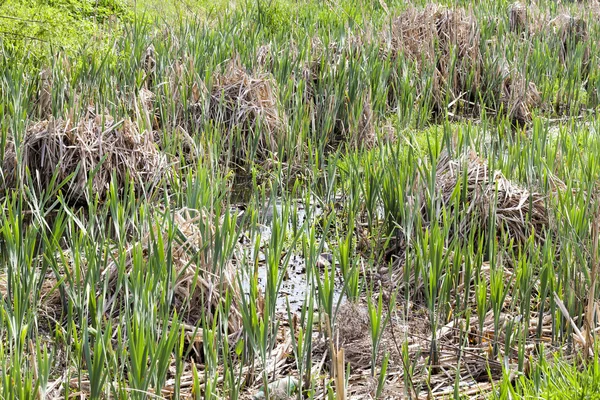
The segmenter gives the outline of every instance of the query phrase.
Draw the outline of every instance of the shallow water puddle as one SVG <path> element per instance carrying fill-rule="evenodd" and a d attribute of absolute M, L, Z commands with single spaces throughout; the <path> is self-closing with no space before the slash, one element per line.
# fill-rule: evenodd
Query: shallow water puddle
<path fill-rule="evenodd" d="M 287 305 L 289 301 L 290 312 L 294 313 L 300 311 L 309 293 L 315 293 L 316 283 L 307 282 L 306 269 L 306 261 L 300 253 L 292 253 L 289 258 L 289 262 L 287 266 L 280 265 L 279 276 L 283 273 L 282 283 L 278 295 L 276 307 L 276 312 L 287 314 Z M 260 235 L 257 276 L 258 285 L 263 294 L 267 285 L 267 271 L 266 260 L 264 251 L 268 245 L 272 235 L 271 226 L 275 215 L 281 215 L 283 211 L 283 205 L 279 202 L 267 206 L 260 215 L 258 220 L 262 222 L 257 228 Z M 238 259 L 242 264 L 238 271 L 241 275 L 242 290 L 245 295 L 249 295 L 251 274 L 253 269 L 252 263 L 255 259 L 254 254 L 254 239 L 243 234 Z M 306 205 L 298 200 L 294 205 L 295 215 L 290 215 L 287 222 L 288 232 L 292 232 L 296 229 L 300 229 L 307 219 Z M 336 302 L 342 297 L 343 285 L 342 281 L 336 280 L 334 298 Z M 314 220 L 323 215 L 323 209 L 318 205 L 313 205 L 311 219 Z M 319 257 L 318 263 L 322 266 L 331 262 L 331 254 L 325 253 Z M 285 255 L 282 255 L 282 265 L 285 261 Z M 314 305 L 316 309 L 317 303 L 315 298 Z"/>

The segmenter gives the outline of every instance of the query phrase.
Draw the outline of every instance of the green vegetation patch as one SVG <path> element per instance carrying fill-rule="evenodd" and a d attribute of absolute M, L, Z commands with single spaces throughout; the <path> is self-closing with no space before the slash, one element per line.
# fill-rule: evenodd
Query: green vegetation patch
<path fill-rule="evenodd" d="M 121 0 L 62 0 L 46 1 L 24 0 L 4 0 L 0 5 L 0 37 L 4 46 L 21 50 L 27 50 L 32 51 L 36 54 L 42 54 L 51 49 L 57 50 L 62 49 L 68 52 L 74 52 L 91 41 L 101 41 L 117 28 L 116 22 L 130 19 L 133 15 L 127 5 Z"/>

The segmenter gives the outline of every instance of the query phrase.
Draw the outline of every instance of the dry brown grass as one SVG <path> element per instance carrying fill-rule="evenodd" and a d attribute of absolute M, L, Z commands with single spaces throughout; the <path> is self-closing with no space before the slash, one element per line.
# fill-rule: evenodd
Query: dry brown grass
<path fill-rule="evenodd" d="M 232 300 L 228 315 L 230 333 L 238 332 L 241 327 L 241 319 L 239 310 L 240 292 L 235 280 L 235 272 L 232 263 L 227 264 L 222 271 L 214 271 L 211 249 L 199 228 L 200 224 L 211 227 L 211 218 L 206 211 L 179 209 L 163 216 L 152 229 L 152 235 L 163 235 L 166 255 L 171 250 L 175 280 L 172 307 L 182 319 L 186 328 L 186 334 L 191 340 L 195 329 L 203 315 L 211 322 L 220 303 L 224 306 L 224 294 L 229 291 Z M 71 255 L 68 251 L 58 256 L 60 265 L 65 259 L 68 265 L 61 265 L 66 270 L 59 282 L 52 272 L 40 278 L 42 282 L 38 299 L 31 299 L 39 305 L 38 309 L 41 317 L 53 321 L 60 321 L 66 308 L 58 288 L 65 290 L 67 302 L 70 291 L 83 289 L 72 286 L 84 285 L 84 282 L 72 282 L 66 277 L 87 276 L 87 264 L 73 264 Z M 100 297 L 106 281 L 109 295 L 104 306 L 106 317 L 118 318 L 129 300 L 123 296 L 119 273 L 118 261 L 121 254 L 114 253 L 104 269 L 100 271 L 102 284 L 95 289 Z M 152 248 L 151 234 L 147 233 L 142 239 L 129 245 L 125 253 L 125 275 L 133 272 L 134 252 L 140 250 L 145 264 L 156 249 Z M 8 278 L 6 274 L 0 274 L 0 295 L 8 296 Z M 172 219 L 175 235 L 172 241 L 168 241 L 167 218 Z M 115 316 L 108 313 L 114 306 Z M 74 268 L 82 269 L 75 272 Z"/>
<path fill-rule="evenodd" d="M 74 203 L 88 202 L 96 195 L 103 198 L 114 176 L 116 188 L 123 189 L 130 180 L 139 192 L 159 183 L 167 171 L 168 164 L 165 156 L 159 152 L 153 141 L 153 133 L 147 131 L 139 132 L 136 124 L 126 120 L 115 122 L 111 116 L 96 114 L 91 110 L 76 124 L 68 120 L 47 120 L 28 126 L 21 143 L 22 162 L 18 163 L 13 155 L 5 157 L 3 169 L 5 176 L 4 187 L 0 187 L 4 191 L 19 186 L 14 177 L 19 176 L 24 180 L 28 170 L 36 187 L 39 191 L 47 189 L 56 174 L 57 182 L 61 182 L 72 176 L 63 191 L 67 200 Z M 20 175 L 16 174 L 18 168 Z"/>
<path fill-rule="evenodd" d="M 521 127 L 531 122 L 531 111 L 540 106 L 542 102 L 541 96 L 534 82 L 527 82 L 520 72 L 515 70 L 511 71 L 506 67 L 501 69 L 502 79 L 502 90 L 500 96 L 500 100 L 504 108 L 504 112 L 514 126 Z"/>
<path fill-rule="evenodd" d="M 252 146 L 256 145 L 257 157 L 264 160 L 278 151 L 278 143 L 286 136 L 286 118 L 280 106 L 277 96 L 277 85 L 274 79 L 269 75 L 264 73 L 252 75 L 246 71 L 236 56 L 227 65 L 224 72 L 216 75 L 213 85 L 208 96 L 208 107 L 203 103 L 206 93 L 204 85 L 200 84 L 194 96 L 196 101 L 192 108 L 195 121 L 192 123 L 199 124 L 208 120 L 223 128 L 225 137 L 224 139 L 226 148 L 231 148 L 235 156 L 243 157 L 248 154 Z"/>
<path fill-rule="evenodd" d="M 520 34 L 527 31 L 529 26 L 528 19 L 528 11 L 527 6 L 517 1 L 509 6 L 508 10 L 509 16 L 509 27 L 510 31 Z"/>
<path fill-rule="evenodd" d="M 563 15 L 556 19 L 559 40 L 560 38 L 560 60 L 567 68 L 573 62 L 572 60 L 576 53 L 576 47 L 582 46 L 581 65 L 582 73 L 586 76 L 589 71 L 590 53 L 588 25 L 584 19 L 567 15 Z"/>
<path fill-rule="evenodd" d="M 463 238 L 468 238 L 473 229 L 484 234 L 489 233 L 490 214 L 493 209 L 497 234 L 505 233 L 517 243 L 523 243 L 533 234 L 537 243 L 543 243 L 549 228 L 549 217 L 544 198 L 541 194 L 532 192 L 509 180 L 499 171 L 489 171 L 487 160 L 479 157 L 473 150 L 454 158 L 445 150 L 438 159 L 436 170 L 436 186 L 434 195 L 448 209 L 451 215 L 461 215 L 458 224 L 458 232 L 453 232 Z M 463 185 L 464 197 L 460 199 L 459 210 L 455 210 L 455 189 L 459 184 Z"/>
<path fill-rule="evenodd" d="M 416 66 L 418 72 L 423 73 L 433 69 L 432 87 L 435 111 L 445 115 L 446 104 L 455 102 L 463 98 L 472 99 L 480 88 L 482 69 L 482 60 L 480 52 L 480 34 L 477 22 L 472 13 L 462 8 L 451 10 L 431 3 L 425 9 L 409 8 L 394 20 L 390 32 L 384 35 L 384 45 L 381 53 L 394 59 L 404 57 Z M 396 95 L 391 94 L 392 102 Z"/>

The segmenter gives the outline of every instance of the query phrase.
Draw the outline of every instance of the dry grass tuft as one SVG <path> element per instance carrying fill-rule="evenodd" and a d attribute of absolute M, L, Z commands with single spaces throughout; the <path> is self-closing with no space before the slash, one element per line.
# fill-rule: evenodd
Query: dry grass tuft
<path fill-rule="evenodd" d="M 17 160 L 17 156 L 15 150 L 14 142 L 12 140 L 8 140 L 5 147 L 1 165 L 0 174 L 0 195 L 4 193 L 8 188 L 12 188 L 16 186 L 17 172 L 18 165 Z"/>
<path fill-rule="evenodd" d="M 225 129 L 225 147 L 234 148 L 235 153 L 242 157 L 248 154 L 251 148 L 256 145 L 258 159 L 266 159 L 273 153 L 277 152 L 279 140 L 286 135 L 286 121 L 285 116 L 280 108 L 277 96 L 277 86 L 273 78 L 266 74 L 250 75 L 242 66 L 238 58 L 234 58 L 229 63 L 223 73 L 217 75 L 209 94 L 208 109 L 201 102 L 203 97 L 201 92 L 194 96 L 196 101 L 192 108 L 196 125 L 207 119 Z M 235 142 L 237 132 L 241 134 L 240 142 Z"/>
<path fill-rule="evenodd" d="M 578 46 L 582 46 L 581 65 L 582 71 L 586 77 L 589 69 L 590 56 L 589 33 L 587 24 L 582 18 L 578 18 L 562 14 L 561 18 L 557 18 L 558 29 L 558 33 L 560 40 L 560 60 L 566 67 L 574 61 L 570 61 L 575 57 L 579 58 L 575 51 Z"/>
<path fill-rule="evenodd" d="M 527 32 L 528 28 L 528 19 L 527 6 L 517 1 L 509 6 L 508 12 L 509 14 L 509 27 L 510 31 L 519 34 Z"/>
<path fill-rule="evenodd" d="M 67 120 L 46 120 L 30 126 L 26 131 L 21 145 L 22 162 L 17 164 L 14 156 L 5 157 L 4 164 L 8 166 L 4 190 L 16 186 L 14 168 L 20 168 L 20 176 L 25 178 L 27 169 L 31 172 L 32 179 L 40 191 L 48 187 L 56 173 L 59 183 L 74 175 L 64 191 L 68 201 L 78 203 L 91 200 L 90 196 L 99 195 L 102 199 L 114 175 L 116 187 L 122 189 L 130 179 L 140 193 L 150 185 L 157 185 L 167 170 L 167 158 L 158 151 L 153 141 L 153 132 L 139 132 L 135 124 L 127 120 L 115 122 L 112 117 L 96 114 L 90 110 L 84 118 L 76 125 Z"/>
<path fill-rule="evenodd" d="M 133 255 L 137 248 L 141 248 L 143 257 L 147 260 L 158 235 L 162 235 L 166 255 L 169 244 L 166 219 L 171 217 L 175 234 L 171 246 L 171 251 L 175 277 L 173 307 L 183 319 L 185 323 L 194 326 L 198 325 L 204 315 L 210 323 L 220 303 L 224 306 L 224 295 L 228 290 L 232 297 L 232 305 L 228 312 L 229 328 L 231 332 L 237 332 L 241 326 L 241 318 L 239 310 L 239 299 L 240 293 L 235 282 L 235 273 L 232 263 L 227 264 L 222 271 L 214 271 L 212 248 L 208 243 L 214 234 L 210 215 L 205 211 L 186 209 L 180 209 L 163 217 L 164 221 L 159 220 L 153 228 L 152 236 L 149 232 L 138 242 L 130 245 L 126 253 L 126 274 L 131 273 L 133 266 Z M 102 273 L 103 281 L 108 281 L 109 290 L 114 294 L 117 290 L 119 267 L 116 263 L 112 261 Z M 200 230 L 200 226 L 207 227 L 209 234 Z M 117 300 L 114 296 L 109 302 Z M 109 303 L 106 308 L 111 308 Z"/>
<path fill-rule="evenodd" d="M 477 22 L 472 13 L 463 9 L 448 10 L 436 5 L 428 5 L 425 9 L 409 8 L 393 21 L 391 30 L 384 39 L 386 44 L 382 50 L 383 54 L 389 56 L 393 59 L 404 57 L 416 65 L 417 70 L 422 73 L 433 67 L 433 77 L 432 88 L 435 108 L 438 113 L 445 114 L 446 109 L 445 104 L 451 103 L 464 97 L 473 98 L 480 87 L 482 62 L 480 51 L 480 34 Z"/>
<path fill-rule="evenodd" d="M 173 241 L 169 241 L 166 227 L 167 223 L 159 220 L 153 228 L 153 240 L 149 232 L 141 240 L 128 246 L 125 255 L 125 274 L 130 275 L 133 270 L 134 251 L 141 250 L 145 265 L 152 253 L 157 250 L 153 248 L 158 234 L 163 236 L 166 255 L 169 245 L 172 256 L 175 280 L 173 288 L 173 308 L 186 325 L 189 337 L 204 315 L 210 324 L 220 303 L 224 306 L 224 295 L 228 290 L 232 299 L 231 306 L 228 310 L 229 329 L 231 333 L 238 332 L 241 327 L 241 320 L 239 309 L 240 293 L 235 282 L 235 272 L 231 262 L 221 271 L 214 271 L 210 246 L 199 228 L 200 225 L 211 226 L 210 217 L 206 212 L 188 209 L 179 209 L 163 219 L 172 218 L 175 235 Z M 40 315 L 52 321 L 60 320 L 66 307 L 60 294 L 59 287 L 63 288 L 67 294 L 66 299 L 70 298 L 68 294 L 73 290 L 82 290 L 71 286 L 82 285 L 86 283 L 73 283 L 61 276 L 60 283 L 52 272 L 40 278 L 42 282 L 38 300 Z M 119 284 L 119 254 L 114 254 L 107 266 L 101 272 L 101 285 L 95 289 L 98 296 L 102 296 L 105 281 L 108 282 L 108 291 L 110 295 L 106 300 L 104 311 L 115 309 L 114 314 L 106 317 L 117 317 L 129 300 L 116 290 Z M 0 274 L 0 295 L 4 297 L 8 296 L 8 278 L 6 274 Z M 72 269 L 76 265 L 66 265 L 62 267 L 71 270 L 65 276 L 85 276 L 87 265 L 79 265 L 85 270 L 75 273 Z M 71 260 L 72 256 L 67 251 L 59 260 Z"/>
<path fill-rule="evenodd" d="M 522 74 L 517 71 L 510 71 L 505 67 L 502 71 L 503 82 L 502 80 L 502 90 L 500 95 L 500 99 L 506 114 L 514 126 L 521 127 L 531 122 L 531 110 L 540 106 L 542 102 L 541 95 L 537 89 L 535 83 L 526 81 Z"/>
<path fill-rule="evenodd" d="M 485 234 L 489 232 L 490 212 L 494 210 L 496 230 L 498 234 L 505 233 L 516 243 L 523 243 L 533 234 L 538 243 L 542 243 L 549 227 L 549 215 L 542 195 L 538 193 L 533 193 L 505 178 L 500 171 L 489 172 L 486 159 L 480 158 L 473 150 L 453 159 L 448 152 L 444 151 L 439 157 L 436 169 L 436 193 L 433 195 L 438 197 L 451 214 L 461 215 L 458 225 L 458 235 L 463 238 L 468 238 L 472 229 Z M 454 210 L 457 185 L 465 185 L 461 188 L 464 194 L 459 203 L 460 210 Z"/>

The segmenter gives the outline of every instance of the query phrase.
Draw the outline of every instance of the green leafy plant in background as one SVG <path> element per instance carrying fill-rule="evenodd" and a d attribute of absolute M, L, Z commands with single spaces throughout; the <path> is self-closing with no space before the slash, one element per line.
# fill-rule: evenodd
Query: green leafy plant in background
<path fill-rule="evenodd" d="M 59 0 L 48 2 L 42 2 L 30 0 L 4 0 L 0 5 L 0 39 L 4 47 L 11 48 L 20 55 L 28 54 L 40 58 L 45 58 L 52 52 L 65 51 L 69 54 L 75 54 L 82 49 L 90 47 L 99 50 L 98 42 L 108 44 L 121 27 L 120 23 L 131 21 L 134 17 L 131 8 L 126 2 L 119 0 L 103 0 L 99 1 L 79 0 Z"/>

